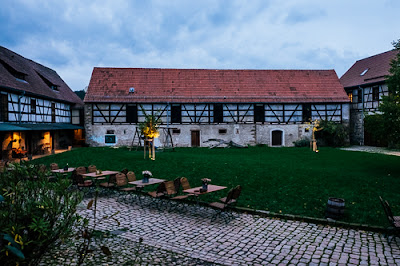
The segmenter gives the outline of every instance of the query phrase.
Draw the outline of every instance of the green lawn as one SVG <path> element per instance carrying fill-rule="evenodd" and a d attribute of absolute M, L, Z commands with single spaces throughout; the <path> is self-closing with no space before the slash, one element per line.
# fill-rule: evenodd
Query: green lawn
<path fill-rule="evenodd" d="M 241 184 L 243 188 L 238 204 L 240 206 L 291 214 L 323 218 L 328 197 L 340 197 L 346 199 L 346 215 L 342 221 L 384 226 L 388 225 L 378 198 L 379 195 L 387 199 L 392 206 L 394 213 L 400 213 L 400 157 L 377 154 L 347 151 L 330 148 L 321 148 L 319 153 L 313 153 L 307 148 L 282 148 L 252 147 L 244 149 L 177 148 L 173 151 L 157 152 L 155 161 L 143 158 L 143 151 L 138 151 L 121 148 L 117 149 L 105 147 L 99 148 L 80 148 L 67 152 L 35 160 L 34 162 L 48 164 L 56 162 L 62 167 L 68 162 L 70 166 L 87 166 L 94 163 L 98 169 L 107 170 L 119 170 L 126 168 L 135 172 L 138 178 L 142 178 L 141 171 L 150 170 L 155 177 L 171 180 L 179 176 L 187 177 L 192 186 L 201 185 L 201 178 L 207 177 L 212 179 L 212 184 L 223 185 L 230 187 Z M 215 195 L 211 195 L 201 199 L 207 201 L 214 200 L 228 192 L 225 190 Z"/>

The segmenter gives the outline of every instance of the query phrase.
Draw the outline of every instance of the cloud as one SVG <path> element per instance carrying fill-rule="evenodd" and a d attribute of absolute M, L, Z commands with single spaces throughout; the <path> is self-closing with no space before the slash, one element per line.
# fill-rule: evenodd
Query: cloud
<path fill-rule="evenodd" d="M 328 2 L 313 0 L 300 1 L 256 0 L 250 2 L 238 0 L 213 0 L 195 1 L 177 0 L 165 1 L 161 0 L 147 1 L 116 0 L 112 1 L 64 0 L 57 1 L 39 0 L 5 0 L 0 11 L 0 44 L 22 55 L 52 68 L 57 71 L 72 89 L 79 90 L 88 85 L 92 69 L 97 66 L 125 67 L 195 68 L 266 69 L 335 69 L 340 76 L 358 59 L 391 49 L 391 41 L 398 39 L 394 34 L 391 25 L 398 25 L 397 12 L 400 7 L 400 2 L 391 0 L 366 4 L 362 0 L 347 1 L 341 0 Z"/>

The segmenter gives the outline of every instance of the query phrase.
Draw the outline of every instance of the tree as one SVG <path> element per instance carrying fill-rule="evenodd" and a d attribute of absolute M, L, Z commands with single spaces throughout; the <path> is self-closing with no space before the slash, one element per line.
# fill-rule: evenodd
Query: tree
<path fill-rule="evenodd" d="M 140 128 L 141 134 L 145 136 L 144 144 L 144 148 L 146 152 L 146 143 L 148 144 L 149 152 L 149 157 L 153 160 L 155 160 L 155 152 L 154 139 L 159 137 L 159 127 L 161 123 L 161 119 L 159 117 L 159 113 L 157 112 L 154 114 L 146 114 L 146 113 L 142 107 L 141 106 L 142 111 L 145 116 L 145 121 L 139 124 L 139 130 Z"/>
<path fill-rule="evenodd" d="M 386 76 L 386 80 L 388 87 L 389 94 L 382 97 L 382 102 L 379 109 L 382 113 L 383 122 L 383 126 L 386 132 L 387 132 L 388 144 L 390 148 L 399 148 L 400 146 L 400 39 L 392 43 L 395 49 L 399 52 L 396 56 L 392 61 L 390 65 L 391 67 L 389 71 L 390 75 Z"/>

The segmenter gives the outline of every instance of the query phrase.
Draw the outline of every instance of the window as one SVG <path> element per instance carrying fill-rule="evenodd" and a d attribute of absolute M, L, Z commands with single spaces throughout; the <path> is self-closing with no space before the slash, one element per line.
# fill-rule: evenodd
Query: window
<path fill-rule="evenodd" d="M 255 105 L 254 106 L 254 122 L 265 122 L 265 116 L 264 105 L 262 104 L 257 104 Z"/>
<path fill-rule="evenodd" d="M 43 81 L 45 82 L 48 87 L 55 91 L 59 91 L 58 87 L 60 86 L 54 84 L 42 75 L 40 73 L 36 72 Z"/>
<path fill-rule="evenodd" d="M 348 93 L 348 97 L 351 103 L 352 101 L 353 103 L 353 93 L 351 92 Z"/>
<path fill-rule="evenodd" d="M 181 105 L 172 105 L 171 108 L 171 123 L 181 123 Z"/>
<path fill-rule="evenodd" d="M 372 99 L 375 101 L 379 101 L 379 86 L 375 86 L 377 87 L 373 87 L 372 90 Z"/>
<path fill-rule="evenodd" d="M 365 69 L 361 74 L 360 72 L 360 76 L 363 76 L 368 72 L 369 68 Z"/>
<path fill-rule="evenodd" d="M 303 104 L 302 109 L 303 113 L 302 114 L 303 122 L 310 122 L 311 120 L 311 104 Z"/>
<path fill-rule="evenodd" d="M 115 144 L 116 142 L 116 136 L 114 135 L 105 135 L 105 143 L 108 144 Z"/>
<path fill-rule="evenodd" d="M 8 103 L 7 94 L 0 94 L 0 121 L 7 122 L 8 120 Z"/>
<path fill-rule="evenodd" d="M 227 133 L 227 129 L 219 129 L 219 134 L 226 134 Z"/>
<path fill-rule="evenodd" d="M 126 116 L 126 122 L 131 123 L 138 123 L 138 110 L 137 105 L 127 105 Z"/>
<path fill-rule="evenodd" d="M 213 113 L 214 123 L 222 123 L 223 121 L 223 105 L 221 104 L 214 104 L 214 108 Z"/>
<path fill-rule="evenodd" d="M 362 103 L 363 101 L 363 90 L 362 89 L 358 89 L 357 94 L 357 101 L 358 103 Z"/>
<path fill-rule="evenodd" d="M 113 130 L 108 130 L 107 129 L 106 134 L 115 134 L 115 131 Z"/>
<path fill-rule="evenodd" d="M 31 114 L 36 114 L 36 100 L 35 99 L 31 99 Z"/>
<path fill-rule="evenodd" d="M 177 135 L 181 133 L 181 130 L 179 129 L 172 129 L 172 134 Z"/>
<path fill-rule="evenodd" d="M 0 59 L 0 64 L 2 64 L 5 69 L 18 80 L 23 82 L 27 83 L 26 80 L 26 74 L 18 71 L 16 70 L 5 62 L 1 60 Z"/>

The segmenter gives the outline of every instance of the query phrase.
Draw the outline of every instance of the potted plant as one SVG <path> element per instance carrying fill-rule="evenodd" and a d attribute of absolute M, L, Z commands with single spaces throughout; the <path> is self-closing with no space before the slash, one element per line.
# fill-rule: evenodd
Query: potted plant
<path fill-rule="evenodd" d="M 152 173 L 150 171 L 146 170 L 142 172 L 143 177 L 142 181 L 143 183 L 147 183 L 149 182 L 149 178 L 153 177 L 152 176 Z"/>

